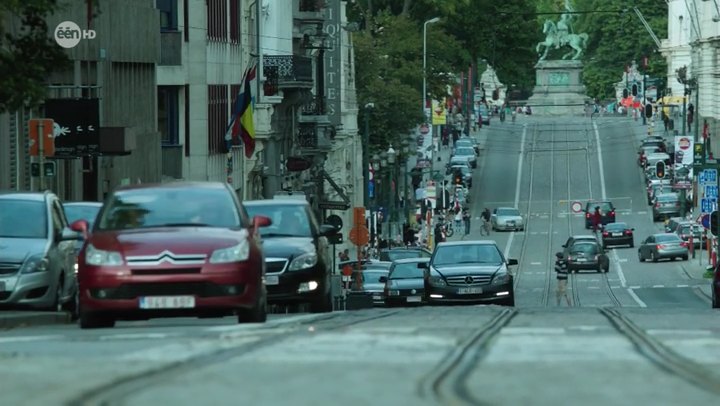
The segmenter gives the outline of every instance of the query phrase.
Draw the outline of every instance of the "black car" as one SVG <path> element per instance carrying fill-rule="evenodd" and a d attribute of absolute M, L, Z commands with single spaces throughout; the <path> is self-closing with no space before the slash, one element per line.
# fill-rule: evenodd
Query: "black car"
<path fill-rule="evenodd" d="M 598 272 L 609 272 L 609 259 L 601 245 L 597 242 L 584 242 L 576 242 L 569 250 L 568 256 L 566 257 L 568 268 L 568 272 L 577 272 L 581 270 L 594 270 Z"/>
<path fill-rule="evenodd" d="M 367 262 L 361 265 L 361 271 L 359 272 L 354 268 L 350 283 L 351 290 L 353 294 L 363 294 L 372 297 L 372 300 L 375 305 L 381 305 L 385 304 L 384 290 L 385 288 L 385 281 L 389 274 L 392 262 L 379 262 Z M 357 278 L 361 274 L 362 278 L 361 283 L 358 283 Z"/>
<path fill-rule="evenodd" d="M 610 223 L 614 223 L 616 221 L 616 217 L 615 208 L 612 202 L 608 201 L 590 201 L 586 203 L 585 212 L 585 225 L 586 229 L 591 229 L 593 224 L 592 219 L 596 207 L 600 207 L 602 225 L 606 225 Z"/>
<path fill-rule="evenodd" d="M 513 276 L 507 267 L 518 264 L 517 259 L 506 259 L 494 241 L 454 241 L 438 243 L 429 262 L 420 262 L 417 266 L 424 269 L 429 269 L 428 282 L 426 288 L 430 303 L 457 302 L 492 302 L 508 306 L 514 306 Z"/>
<path fill-rule="evenodd" d="M 265 278 L 268 294 L 268 304 L 285 305 L 304 303 L 310 304 L 310 312 L 332 312 L 332 300 L 330 279 L 332 260 L 328 255 L 328 242 L 327 237 L 336 233 L 335 227 L 331 225 L 320 225 L 306 200 L 282 199 L 248 201 L 242 202 L 251 217 L 258 215 L 270 218 L 272 222 L 270 226 L 260 229 L 266 265 Z"/>
<path fill-rule="evenodd" d="M 424 262 L 425 263 L 429 262 L 429 258 L 410 258 L 395 261 L 391 266 L 389 276 L 380 279 L 385 283 L 384 294 L 385 305 L 390 306 L 408 304 L 420 304 L 426 301 L 426 296 L 425 283 L 426 285 L 425 269 L 418 268 L 418 263 Z"/>
<path fill-rule="evenodd" d="M 632 248 L 634 245 L 634 236 L 633 234 L 634 228 L 629 227 L 626 223 L 622 222 L 607 224 L 602 233 L 602 243 L 604 248 L 617 245 L 627 245 Z"/>
<path fill-rule="evenodd" d="M 404 259 L 421 258 L 429 258 L 432 256 L 432 252 L 424 248 L 420 247 L 395 247 L 393 248 L 380 250 L 379 255 L 379 261 L 387 261 L 391 262 Z"/>
<path fill-rule="evenodd" d="M 566 259 L 569 254 L 570 250 L 574 244 L 584 242 L 598 243 L 598 238 L 594 235 L 576 235 L 568 238 L 565 244 L 562 245 L 563 249 L 564 256 Z"/>

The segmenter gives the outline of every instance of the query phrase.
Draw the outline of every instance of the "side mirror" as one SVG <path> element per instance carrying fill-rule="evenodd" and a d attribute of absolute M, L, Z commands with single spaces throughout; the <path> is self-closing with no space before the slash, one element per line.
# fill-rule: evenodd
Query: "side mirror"
<path fill-rule="evenodd" d="M 631 231 L 635 231 L 635 228 L 631 228 Z"/>
<path fill-rule="evenodd" d="M 428 264 L 427 262 L 420 262 L 417 264 L 417 268 L 422 269 L 429 269 Z"/>
<path fill-rule="evenodd" d="M 518 265 L 518 260 L 516 259 L 508 259 L 507 264 L 509 266 Z"/>
<path fill-rule="evenodd" d="M 338 232 L 335 226 L 327 224 L 324 224 L 320 226 L 319 233 L 321 236 L 329 236 L 334 235 Z"/>
<path fill-rule="evenodd" d="M 253 225 L 255 229 L 256 229 L 269 226 L 272 224 L 272 220 L 266 216 L 262 216 L 258 215 L 253 217 Z"/>
<path fill-rule="evenodd" d="M 388 281 L 388 277 L 384 276 L 382 276 L 379 278 L 379 282 L 382 283 L 387 283 Z"/>
<path fill-rule="evenodd" d="M 567 244 L 563 244 L 562 246 L 563 248 L 567 248 Z"/>
<path fill-rule="evenodd" d="M 70 225 L 70 230 L 80 234 L 83 238 L 87 238 L 88 237 L 89 227 L 89 223 L 85 220 L 80 219 L 76 221 L 71 224 Z"/>
<path fill-rule="evenodd" d="M 59 233 L 58 240 L 61 241 L 76 241 L 84 239 L 84 234 L 80 232 L 77 232 L 67 228 L 65 228 Z"/>

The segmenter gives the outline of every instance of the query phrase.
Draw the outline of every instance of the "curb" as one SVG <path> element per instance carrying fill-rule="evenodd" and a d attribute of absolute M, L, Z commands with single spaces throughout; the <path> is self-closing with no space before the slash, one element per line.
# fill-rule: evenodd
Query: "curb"
<path fill-rule="evenodd" d="M 48 325 L 61 324 L 66 324 L 71 322 L 71 317 L 69 313 L 62 312 L 34 313 L 22 314 L 21 312 L 10 314 L 2 314 L 0 311 L 0 330 L 5 329 L 11 329 L 23 327 Z"/>

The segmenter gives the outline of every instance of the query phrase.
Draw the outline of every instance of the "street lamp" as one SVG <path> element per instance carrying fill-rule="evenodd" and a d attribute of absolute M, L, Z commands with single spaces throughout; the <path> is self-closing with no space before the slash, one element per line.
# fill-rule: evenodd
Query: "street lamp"
<path fill-rule="evenodd" d="M 378 187 L 379 189 L 378 175 L 380 175 L 380 158 L 378 154 L 374 154 L 371 160 L 373 171 L 374 176 L 373 177 L 374 191 L 371 205 L 370 206 L 371 219 L 372 219 L 370 223 L 371 241 L 375 242 L 377 231 L 376 225 L 377 213 L 376 209 L 378 198 Z"/>
<path fill-rule="evenodd" d="M 402 162 L 403 168 L 402 187 L 403 201 L 403 223 L 409 223 L 409 202 L 407 186 L 408 186 L 408 174 L 407 172 L 409 159 L 410 149 L 410 139 L 404 139 L 401 144 L 402 148 L 401 150 L 404 162 Z"/>
<path fill-rule="evenodd" d="M 394 225 L 397 220 L 396 216 L 397 206 L 397 182 L 395 182 L 395 188 L 393 188 L 393 179 L 396 179 L 395 172 L 395 168 L 397 153 L 393 148 L 391 144 L 387 150 L 388 164 L 388 190 L 390 198 L 389 201 L 389 213 L 388 242 L 389 244 L 394 233 Z"/>
<path fill-rule="evenodd" d="M 440 21 L 440 17 L 436 17 L 431 19 L 424 22 L 423 29 L 423 78 L 422 101 L 422 110 L 423 116 L 427 120 L 428 118 L 425 112 L 426 106 L 427 91 L 426 76 L 427 54 L 427 40 L 426 42 L 427 34 L 427 25 L 432 23 L 436 23 Z"/>

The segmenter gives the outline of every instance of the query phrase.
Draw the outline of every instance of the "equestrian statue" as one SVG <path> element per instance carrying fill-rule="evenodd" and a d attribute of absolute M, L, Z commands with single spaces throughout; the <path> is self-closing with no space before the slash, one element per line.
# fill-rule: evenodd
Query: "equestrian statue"
<path fill-rule="evenodd" d="M 573 17 L 574 10 L 571 5 L 569 0 L 565 0 L 565 13 L 562 14 L 557 24 L 549 19 L 544 22 L 543 31 L 546 36 L 545 40 L 537 44 L 536 51 L 540 55 L 540 49 L 544 46 L 544 51 L 540 57 L 540 61 L 545 60 L 550 49 L 557 49 L 568 46 L 573 50 L 563 55 L 563 61 L 572 55 L 572 60 L 578 60 L 587 46 L 588 36 L 586 33 L 577 34 L 573 33 L 571 21 Z"/>

